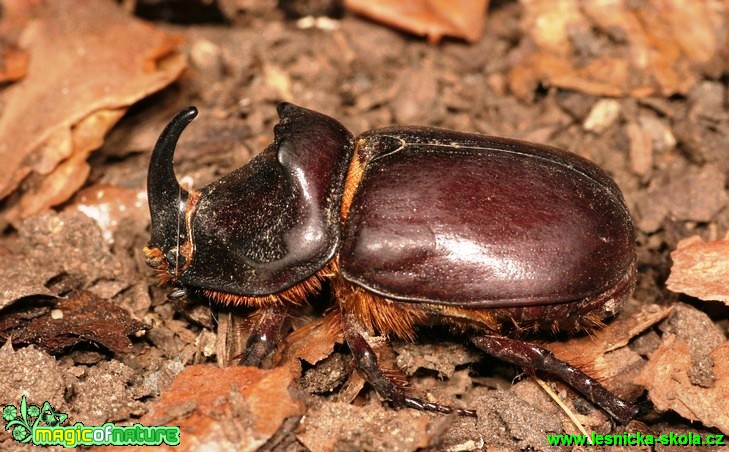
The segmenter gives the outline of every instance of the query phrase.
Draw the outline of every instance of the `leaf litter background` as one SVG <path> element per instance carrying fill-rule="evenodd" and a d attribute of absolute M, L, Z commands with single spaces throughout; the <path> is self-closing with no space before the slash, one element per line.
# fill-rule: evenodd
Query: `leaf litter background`
<path fill-rule="evenodd" d="M 246 335 L 245 313 L 197 300 L 169 303 L 140 256 L 149 227 L 144 183 L 149 152 L 164 124 L 178 109 L 194 103 L 202 112 L 184 136 L 176 154 L 176 174 L 199 187 L 243 164 L 271 140 L 277 102 L 286 100 L 332 115 L 355 133 L 390 124 L 422 124 L 508 136 L 561 146 L 597 162 L 619 182 L 635 220 L 639 245 L 639 284 L 624 312 L 606 328 L 586 337 L 539 336 L 535 338 L 561 357 L 582 367 L 623 397 L 653 402 L 650 411 L 625 427 L 613 427 L 605 415 L 554 379 L 542 376 L 587 431 L 729 433 L 729 214 L 726 177 L 729 172 L 728 1 L 509 1 L 413 2 L 404 9 L 396 2 L 261 0 L 176 1 L 74 1 L 4 0 L 0 20 L 0 258 L 0 396 L 2 404 L 18 404 L 22 393 L 35 405 L 47 400 L 72 420 L 97 425 L 107 422 L 181 425 L 188 450 L 211 444 L 243 450 L 477 450 L 494 447 L 548 449 L 544 433 L 578 433 L 577 427 L 532 378 L 465 345 L 463 340 L 440 330 L 424 331 L 416 344 L 395 341 L 379 350 L 383 358 L 404 370 L 414 390 L 430 399 L 479 410 L 478 420 L 387 408 L 353 371 L 352 361 L 325 310 L 328 299 L 314 300 L 315 309 L 294 313 L 291 332 L 266 370 L 232 366 Z M 19 448 L 4 431 L 0 437 L 1 448 Z"/>

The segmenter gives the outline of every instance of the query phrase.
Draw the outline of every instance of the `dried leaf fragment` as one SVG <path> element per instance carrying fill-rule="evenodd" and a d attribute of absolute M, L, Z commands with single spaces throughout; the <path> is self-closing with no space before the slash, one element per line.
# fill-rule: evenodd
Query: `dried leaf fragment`
<path fill-rule="evenodd" d="M 394 27 L 419 35 L 427 36 L 429 42 L 436 43 L 444 36 L 451 36 L 465 39 L 470 42 L 477 42 L 481 35 L 485 19 L 485 14 L 489 1 L 485 0 L 414 0 L 403 2 L 384 0 L 345 0 L 346 7 L 355 12 Z"/>
<path fill-rule="evenodd" d="M 27 77 L 3 91 L 4 107 L 0 122 L 0 156 L 4 163 L 0 169 L 0 198 L 7 197 L 24 178 L 29 189 L 6 215 L 10 219 L 24 218 L 49 206 L 67 200 L 84 181 L 88 172 L 86 158 L 91 151 L 99 147 L 105 134 L 131 104 L 167 85 L 180 75 L 185 65 L 183 56 L 175 51 L 182 38 L 162 32 L 145 23 L 130 17 L 111 1 L 85 1 L 58 0 L 37 9 L 22 34 L 20 44 L 31 56 Z"/>
<path fill-rule="evenodd" d="M 92 342 L 118 353 L 131 352 L 132 344 L 128 336 L 146 329 L 143 324 L 135 320 L 123 309 L 88 292 L 78 292 L 65 299 L 61 299 L 54 309 L 28 321 L 22 319 L 23 312 L 15 312 L 4 317 L 0 323 L 0 336 L 5 339 L 12 338 L 14 344 L 34 344 L 52 354 L 59 353 L 71 346 L 84 342 Z"/>
<path fill-rule="evenodd" d="M 20 80 L 25 76 L 29 62 L 29 57 L 27 52 L 12 47 L 0 45 L 0 83 Z"/>
<path fill-rule="evenodd" d="M 62 161 L 44 178 L 39 178 L 36 183 L 31 183 L 16 206 L 11 207 L 7 214 L 9 218 L 23 218 L 41 211 L 50 206 L 59 204 L 67 200 L 83 183 L 87 178 L 91 168 L 86 161 L 91 152 L 102 145 L 104 135 L 125 113 L 126 109 L 118 109 L 114 110 L 100 110 L 83 119 L 73 127 L 71 136 L 73 152 L 68 158 Z"/>
<path fill-rule="evenodd" d="M 666 96 L 678 93 L 685 94 L 699 80 L 702 70 L 714 72 L 717 66 L 726 65 L 721 56 L 722 48 L 727 38 L 729 23 L 729 6 L 724 2 L 687 2 L 680 0 L 645 0 L 637 8 L 628 0 L 597 2 L 589 0 L 564 0 L 548 2 L 537 0 L 522 0 L 523 11 L 522 28 L 528 36 L 522 45 L 525 55 L 514 67 L 509 76 L 511 90 L 520 97 L 529 97 L 536 85 L 540 82 L 597 95 L 643 97 L 656 94 Z"/>
<path fill-rule="evenodd" d="M 713 387 L 705 388 L 692 384 L 689 374 L 692 364 L 692 357 L 687 344 L 683 342 L 669 340 L 656 351 L 634 382 L 647 388 L 651 400 L 659 411 L 673 410 L 683 417 L 693 421 L 697 420 L 708 426 L 716 428 L 729 435 L 729 340 L 716 347 L 710 355 L 714 363 L 713 370 L 715 381 Z"/>
<path fill-rule="evenodd" d="M 300 371 L 300 360 L 304 360 L 310 364 L 315 364 L 326 358 L 333 352 L 335 344 L 344 342 L 343 334 L 341 330 L 339 315 L 334 312 L 326 316 L 309 322 L 286 337 L 282 353 L 277 357 L 276 362 L 287 365 L 294 371 Z"/>
<path fill-rule="evenodd" d="M 261 446 L 277 432 L 287 418 L 303 415 L 304 405 L 293 396 L 293 376 L 288 368 L 282 367 L 268 370 L 238 366 L 224 368 L 196 365 L 182 371 L 142 420 L 144 425 L 176 425 L 182 428 L 182 445 L 188 450 L 201 450 L 214 444 L 225 449 L 251 451 Z"/>
<path fill-rule="evenodd" d="M 671 253 L 673 264 L 670 275 L 666 283 L 669 290 L 690 295 L 705 300 L 721 301 L 729 305 L 729 232 L 723 239 L 709 242 L 705 242 L 698 235 L 679 241 L 676 250 Z"/>

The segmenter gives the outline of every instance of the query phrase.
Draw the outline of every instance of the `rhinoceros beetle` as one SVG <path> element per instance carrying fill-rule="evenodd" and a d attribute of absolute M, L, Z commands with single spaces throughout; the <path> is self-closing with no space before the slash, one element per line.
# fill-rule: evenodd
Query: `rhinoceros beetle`
<path fill-rule="evenodd" d="M 636 285 L 636 255 L 633 223 L 618 186 L 598 166 L 576 155 L 555 148 L 510 139 L 425 127 L 393 127 L 371 130 L 355 138 L 336 119 L 285 102 L 278 107 L 280 122 L 274 127 L 274 142 L 246 165 L 199 190 L 186 190 L 179 185 L 173 169 L 173 155 L 179 135 L 198 113 L 193 106 L 182 111 L 166 126 L 153 151 L 148 172 L 148 195 L 151 218 L 151 238 L 145 250 L 148 264 L 159 271 L 165 280 L 219 302 L 256 308 L 259 315 L 240 363 L 257 366 L 274 349 L 289 307 L 303 304 L 328 281 L 339 312 L 343 334 L 359 370 L 376 391 L 395 406 L 474 416 L 473 410 L 452 408 L 411 397 L 379 364 L 371 343 L 374 334 L 414 339 L 416 326 L 442 324 L 467 336 L 476 347 L 507 362 L 555 374 L 623 424 L 637 413 L 636 405 L 621 400 L 589 376 L 540 347 L 519 339 L 520 333 L 539 330 L 576 332 L 598 327 L 617 312 Z"/>

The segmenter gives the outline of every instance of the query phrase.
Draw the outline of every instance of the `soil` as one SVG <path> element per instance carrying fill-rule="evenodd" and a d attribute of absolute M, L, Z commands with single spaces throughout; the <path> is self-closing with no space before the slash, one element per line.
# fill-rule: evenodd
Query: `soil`
<path fill-rule="evenodd" d="M 17 404 L 18 388 L 31 392 L 35 403 L 47 402 L 85 425 L 130 424 L 145 419 L 181 371 L 194 365 L 233 364 L 245 335 L 245 311 L 197 299 L 167 300 L 172 287 L 158 285 L 141 252 L 149 237 L 149 221 L 144 192 L 151 147 L 169 118 L 185 106 L 196 105 L 201 113 L 184 134 L 174 158 L 179 179 L 200 188 L 244 164 L 272 140 L 278 102 L 287 100 L 336 118 L 355 134 L 393 124 L 427 125 L 535 141 L 567 149 L 596 162 L 614 178 L 622 190 L 637 226 L 639 284 L 616 323 L 650 307 L 667 310 L 629 337 L 612 362 L 631 376 L 630 382 L 616 371 L 605 378 L 606 385 L 622 396 L 638 399 L 645 407 L 636 421 L 621 427 L 558 380 L 539 374 L 589 430 L 603 433 L 628 431 L 716 433 L 718 429 L 651 406 L 643 387 L 631 382 L 669 334 L 685 340 L 695 359 L 689 373 L 693 384 L 706 388 L 727 376 L 712 374 L 711 349 L 728 339 L 729 307 L 717 302 L 706 302 L 669 292 L 664 285 L 671 268 L 670 253 L 681 239 L 695 235 L 714 241 L 729 230 L 726 177 L 729 173 L 728 79 L 703 77 L 686 95 L 603 98 L 555 87 L 537 87 L 531 99 L 516 98 L 508 88 L 508 71 L 522 38 L 519 3 L 494 2 L 482 38 L 473 44 L 447 38 L 436 45 L 345 12 L 331 21 L 334 29 L 308 28 L 271 2 L 241 2 L 249 6 L 234 22 L 212 13 L 209 24 L 164 23 L 154 9 L 144 12 L 162 29 L 183 35 L 189 68 L 175 84 L 133 106 L 90 159 L 91 173 L 81 192 L 65 205 L 8 226 L 0 238 L 0 254 L 6 262 L 0 281 L 0 331 L 7 342 L 0 350 L 0 392 L 3 404 Z M 286 415 L 274 428 L 246 424 L 255 408 L 244 389 L 230 400 L 231 412 L 211 438 L 223 445 L 233 437 L 241 450 L 483 450 L 492 448 L 549 450 L 546 433 L 577 433 L 575 426 L 529 373 L 483 354 L 449 330 L 423 330 L 414 344 L 393 338 L 390 358 L 406 375 L 413 390 L 431 400 L 478 410 L 478 419 L 393 409 L 357 377 L 349 351 L 340 342 L 305 346 L 318 357 L 308 362 L 291 356 L 278 359 L 293 366 Z M 633 124 L 652 124 L 650 130 L 670 131 L 676 142 L 653 138 L 649 165 L 642 165 L 631 140 Z M 325 296 L 295 314 L 292 329 L 322 317 L 330 300 Z M 200 401 L 176 401 L 164 420 L 174 426 L 203 406 Z M 617 109 L 618 114 L 595 125 L 586 121 L 593 111 Z M 46 319 L 60 315 L 68 321 L 66 329 L 50 330 Z M 546 345 L 571 339 L 550 333 L 533 338 Z M 21 447 L 4 433 L 0 448 Z M 107 222 L 91 219 L 105 205 Z M 200 440 L 211 432 L 195 430 Z"/>

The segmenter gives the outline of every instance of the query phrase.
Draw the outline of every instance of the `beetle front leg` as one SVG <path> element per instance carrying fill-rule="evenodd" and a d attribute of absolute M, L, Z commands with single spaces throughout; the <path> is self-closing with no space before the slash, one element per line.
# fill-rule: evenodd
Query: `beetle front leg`
<path fill-rule="evenodd" d="M 516 365 L 544 371 L 552 374 L 558 377 L 582 394 L 590 401 L 604 410 L 623 425 L 627 423 L 638 413 L 638 406 L 622 400 L 603 386 L 597 381 L 570 364 L 560 360 L 550 351 L 529 343 L 500 336 L 483 335 L 471 337 L 471 341 L 480 349 L 493 356 Z"/>
<path fill-rule="evenodd" d="M 252 329 L 248 338 L 243 356 L 239 364 L 245 366 L 260 366 L 262 360 L 273 351 L 280 336 L 282 327 L 287 315 L 288 308 L 282 303 L 270 306 L 261 310 L 261 315 Z"/>
<path fill-rule="evenodd" d="M 377 357 L 372 347 L 366 338 L 366 330 L 353 313 L 343 313 L 343 325 L 344 337 L 354 357 L 358 369 L 363 375 L 366 381 L 370 383 L 379 394 L 384 398 L 391 401 L 394 406 L 399 408 L 406 407 L 413 408 L 424 411 L 429 411 L 447 414 L 454 413 L 465 416 L 476 417 L 476 411 L 456 408 L 423 401 L 417 398 L 408 396 L 403 389 L 387 376 L 379 365 Z"/>

